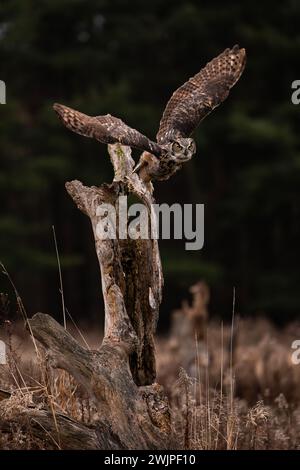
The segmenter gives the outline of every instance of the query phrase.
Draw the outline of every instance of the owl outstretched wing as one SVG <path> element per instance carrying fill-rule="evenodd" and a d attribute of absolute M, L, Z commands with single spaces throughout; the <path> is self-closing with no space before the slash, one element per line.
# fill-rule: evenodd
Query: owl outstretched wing
<path fill-rule="evenodd" d="M 66 106 L 57 103 L 52 106 L 61 120 L 66 127 L 74 132 L 87 137 L 93 138 L 103 143 L 108 144 L 120 143 L 127 146 L 147 151 L 158 156 L 161 154 L 161 148 L 157 143 L 153 142 L 144 135 L 127 125 L 120 119 L 110 115 L 92 117 L 75 110 Z"/>
<path fill-rule="evenodd" d="M 174 92 L 166 107 L 161 120 L 157 138 L 158 144 L 164 144 L 175 138 L 182 137 L 189 137 L 198 125 L 213 109 L 221 104 L 227 97 L 231 88 L 233 87 L 240 77 L 245 67 L 246 57 L 245 49 L 240 49 L 237 44 L 231 49 L 226 49 L 205 66 L 202 70 Z"/>

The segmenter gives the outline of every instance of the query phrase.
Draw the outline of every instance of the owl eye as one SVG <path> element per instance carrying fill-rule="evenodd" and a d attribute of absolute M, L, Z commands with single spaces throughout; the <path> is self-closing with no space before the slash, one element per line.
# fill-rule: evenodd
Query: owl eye
<path fill-rule="evenodd" d="M 188 146 L 188 148 L 191 152 L 192 151 L 194 150 L 195 146 L 193 142 Z"/>
<path fill-rule="evenodd" d="M 172 146 L 172 150 L 175 152 L 179 152 L 181 149 L 182 148 L 180 144 L 176 142 L 174 142 Z"/>

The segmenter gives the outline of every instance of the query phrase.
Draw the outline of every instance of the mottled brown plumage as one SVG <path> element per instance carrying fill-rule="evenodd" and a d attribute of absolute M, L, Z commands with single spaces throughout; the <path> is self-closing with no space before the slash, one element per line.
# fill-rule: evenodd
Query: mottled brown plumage
<path fill-rule="evenodd" d="M 158 144 L 163 144 L 173 139 L 190 136 L 199 124 L 213 109 L 221 104 L 227 97 L 231 88 L 235 85 L 244 70 L 246 59 L 245 49 L 241 49 L 236 45 L 231 49 L 227 49 L 222 53 L 207 64 L 202 70 L 174 92 L 166 107 L 161 120 L 157 138 Z"/>
<path fill-rule="evenodd" d="M 179 169 L 185 161 L 190 160 L 196 151 L 195 142 L 189 137 L 199 124 L 209 113 L 226 99 L 230 90 L 239 79 L 245 66 L 246 58 L 245 50 L 236 45 L 231 49 L 227 49 L 205 66 L 202 70 L 174 92 L 166 107 L 162 117 L 157 135 L 157 143 L 152 141 L 138 131 L 128 126 L 121 119 L 108 115 L 91 117 L 60 104 L 53 105 L 55 110 L 66 127 L 79 134 L 93 138 L 105 144 L 119 143 L 149 152 L 152 156 L 142 157 L 135 171 L 139 171 L 144 179 L 156 179 L 160 180 L 167 179 Z"/>
<path fill-rule="evenodd" d="M 124 145 L 148 151 L 159 156 L 161 151 L 159 144 L 152 142 L 145 136 L 136 130 L 128 126 L 120 119 L 109 114 L 102 116 L 91 117 L 66 106 L 57 103 L 53 105 L 53 107 L 66 127 L 75 132 L 86 137 L 94 138 L 99 141 L 106 144 L 120 143 Z"/>

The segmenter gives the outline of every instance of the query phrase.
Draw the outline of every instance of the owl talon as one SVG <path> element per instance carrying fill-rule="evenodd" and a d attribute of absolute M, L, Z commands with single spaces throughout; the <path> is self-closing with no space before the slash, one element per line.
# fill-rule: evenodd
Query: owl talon
<path fill-rule="evenodd" d="M 142 165 L 143 167 L 144 162 L 139 162 L 134 168 L 132 171 L 132 174 L 136 173 L 140 168 L 141 170 Z"/>

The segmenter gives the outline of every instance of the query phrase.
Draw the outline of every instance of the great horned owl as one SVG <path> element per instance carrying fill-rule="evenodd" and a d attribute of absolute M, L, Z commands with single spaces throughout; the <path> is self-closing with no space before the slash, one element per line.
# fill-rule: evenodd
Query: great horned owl
<path fill-rule="evenodd" d="M 139 149 L 144 151 L 134 171 L 138 171 L 143 180 L 164 180 L 168 178 L 181 168 L 182 164 L 191 159 L 196 152 L 196 146 L 194 141 L 190 136 L 197 126 L 209 113 L 226 99 L 230 90 L 239 79 L 245 66 L 246 58 L 245 50 L 236 45 L 232 49 L 228 48 L 206 65 L 203 69 L 174 92 L 166 107 L 162 117 L 157 135 L 157 142 L 152 141 L 138 131 L 128 126 L 121 119 L 108 115 L 91 117 L 60 104 L 54 104 L 55 110 L 66 127 L 79 134 L 93 138 L 105 144 L 113 144 L 118 142 L 124 145 Z"/>

